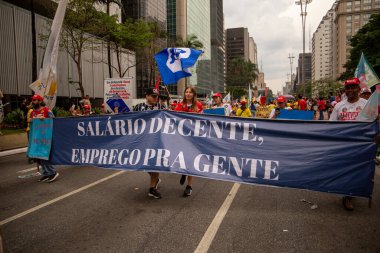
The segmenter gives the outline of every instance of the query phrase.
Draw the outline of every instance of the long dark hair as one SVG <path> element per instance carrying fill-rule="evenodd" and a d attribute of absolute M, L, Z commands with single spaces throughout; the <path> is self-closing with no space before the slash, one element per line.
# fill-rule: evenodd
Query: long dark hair
<path fill-rule="evenodd" d="M 198 102 L 197 98 L 197 94 L 195 88 L 191 86 L 189 86 L 184 90 L 184 94 L 182 102 L 182 107 L 186 107 L 187 106 L 187 102 L 185 94 L 188 89 L 192 90 L 191 91 L 194 95 L 191 102 L 192 105 L 191 108 L 193 112 L 198 112 L 198 109 L 197 104 Z"/>

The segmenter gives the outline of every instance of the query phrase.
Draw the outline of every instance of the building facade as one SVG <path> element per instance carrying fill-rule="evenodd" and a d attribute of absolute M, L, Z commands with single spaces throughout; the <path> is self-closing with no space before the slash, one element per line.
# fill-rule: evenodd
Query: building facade
<path fill-rule="evenodd" d="M 332 44 L 333 34 L 332 36 L 333 22 L 334 12 L 331 8 L 323 18 L 313 35 L 312 42 L 312 81 L 323 79 L 322 78 L 333 78 L 333 59 Z"/>
<path fill-rule="evenodd" d="M 19 96 L 29 96 L 33 93 L 29 86 L 34 81 L 32 75 L 33 70 L 32 41 L 32 26 L 30 6 L 24 5 L 26 1 L 13 1 L 16 5 L 0 1 L 0 29 L 1 33 L 0 62 L 0 70 L 2 74 L 0 77 L 0 87 L 3 91 L 6 101 L 11 103 L 13 109 L 17 106 Z M 81 64 L 82 70 L 82 83 L 85 94 L 87 94 L 93 99 L 103 101 L 104 91 L 104 79 L 109 78 L 107 59 L 107 42 L 95 38 L 92 41 L 86 44 L 86 50 L 82 54 Z M 78 89 L 79 75 L 74 60 L 70 57 L 65 48 L 60 48 L 58 57 L 57 68 L 57 82 L 58 86 L 57 99 L 57 106 L 66 108 L 71 106 L 72 100 L 80 101 L 81 95 Z M 35 0 L 34 2 L 39 8 L 39 4 L 52 9 L 41 12 L 40 7 L 35 15 L 37 66 L 40 67 L 43 60 L 46 44 L 42 37 L 47 37 L 50 31 L 49 28 L 52 22 L 47 15 L 53 13 L 55 6 L 49 6 L 46 1 L 39 1 Z M 131 77 L 135 79 L 136 70 L 135 66 L 136 62 L 135 53 L 125 49 L 121 56 L 122 65 L 124 69 L 130 67 L 125 76 Z M 113 57 L 113 64 L 117 64 L 116 59 Z M 116 70 L 112 73 L 117 76 Z M 134 87 L 131 92 L 135 94 Z M 113 49 L 110 53 L 114 55 Z M 101 105 L 100 101 L 97 106 Z"/>
<path fill-rule="evenodd" d="M 298 61 L 297 74 L 298 84 L 301 85 L 306 83 L 311 80 L 312 76 L 312 62 L 311 64 L 312 53 L 306 53 L 303 55 L 301 52 L 299 55 Z M 302 65 L 302 56 L 304 56 L 303 58 L 304 62 L 304 77 L 302 72 L 303 71 L 302 66 Z M 303 81 L 303 77 L 305 78 Z"/>
<path fill-rule="evenodd" d="M 380 0 L 338 0 L 334 7 L 335 17 L 334 15 L 333 48 L 333 77 L 339 77 L 345 70 L 344 66 L 348 59 L 349 59 L 351 46 L 350 45 L 350 40 L 358 31 L 364 25 L 369 21 L 371 14 L 378 13 L 380 10 Z"/>
<path fill-rule="evenodd" d="M 211 24 L 210 15 L 211 11 L 210 0 L 191 0 L 187 2 L 187 31 L 188 35 L 195 34 L 198 38 L 198 40 L 202 42 L 203 46 L 203 54 L 199 58 L 195 66 L 190 69 L 192 75 L 189 79 L 189 84 L 193 86 L 197 86 L 198 90 L 198 94 L 206 94 L 210 93 L 209 88 L 211 85 Z"/>
<path fill-rule="evenodd" d="M 225 82 L 225 67 L 226 63 L 225 58 L 226 53 L 225 48 L 225 40 L 224 23 L 223 4 L 223 0 L 210 0 L 211 17 L 211 78 L 211 83 L 210 88 L 215 92 L 224 92 Z"/>
<path fill-rule="evenodd" d="M 167 0 L 167 21 L 169 45 L 174 45 L 174 42 L 178 37 L 185 41 L 189 35 L 195 35 L 199 41 L 203 43 L 203 49 L 204 53 L 200 56 L 195 66 L 190 69 L 192 76 L 186 79 L 182 79 L 175 85 L 171 85 L 170 90 L 172 94 L 182 95 L 184 90 L 185 85 L 189 85 L 196 86 L 198 94 L 202 96 L 210 93 L 211 87 L 213 82 L 211 73 L 213 64 L 212 59 L 211 34 L 211 21 L 212 17 L 211 10 L 211 0 L 193 0 L 189 1 L 185 0 Z M 223 5 L 216 1 L 216 6 L 213 6 L 216 15 L 220 15 L 220 11 L 223 11 Z M 223 20 L 221 25 L 223 26 Z"/>
<path fill-rule="evenodd" d="M 257 46 L 253 38 L 254 37 L 249 37 L 249 60 L 253 63 L 257 65 L 258 61 L 257 63 Z"/>
<path fill-rule="evenodd" d="M 125 11 L 123 16 L 123 20 L 129 19 L 137 20 L 139 19 L 156 23 L 161 31 L 167 31 L 167 0 L 121 0 Z M 145 97 L 145 89 L 149 87 L 153 87 L 158 76 L 158 71 L 154 59 L 154 54 L 167 47 L 167 38 L 157 38 L 154 43 L 154 50 L 151 51 L 147 50 L 143 52 L 139 52 L 137 55 L 136 79 L 137 97 Z"/>
<path fill-rule="evenodd" d="M 226 49 L 227 55 L 226 54 L 227 62 L 227 69 L 228 67 L 228 63 L 229 61 L 234 59 L 241 58 L 248 62 L 249 58 L 249 36 L 248 29 L 246 28 L 241 27 L 239 28 L 231 28 L 226 30 L 226 45 L 227 51 Z"/>

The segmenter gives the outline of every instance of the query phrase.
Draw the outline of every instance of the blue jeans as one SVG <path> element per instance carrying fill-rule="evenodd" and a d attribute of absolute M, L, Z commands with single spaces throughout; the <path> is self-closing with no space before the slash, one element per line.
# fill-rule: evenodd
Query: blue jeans
<path fill-rule="evenodd" d="M 323 110 L 319 110 L 319 120 L 324 120 L 324 111 Z"/>
<path fill-rule="evenodd" d="M 40 160 L 40 164 L 42 169 L 42 172 L 43 176 L 50 176 L 56 174 L 56 172 L 53 166 L 51 165 L 44 164 L 45 162 L 44 160 Z"/>

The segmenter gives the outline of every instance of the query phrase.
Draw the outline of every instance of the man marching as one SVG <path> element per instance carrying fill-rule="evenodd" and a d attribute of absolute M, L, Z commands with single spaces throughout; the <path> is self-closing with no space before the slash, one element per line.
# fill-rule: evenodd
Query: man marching
<path fill-rule="evenodd" d="M 340 102 L 336 104 L 330 117 L 330 121 L 334 120 L 345 121 L 355 121 L 357 117 L 364 107 L 367 101 L 367 100 L 359 97 L 360 87 L 360 79 L 356 78 L 346 80 L 344 84 L 345 92 L 347 99 Z M 346 196 L 342 198 L 343 207 L 347 210 L 351 212 L 354 208 L 352 200 L 352 197 Z"/>
<path fill-rule="evenodd" d="M 230 116 L 230 115 L 232 111 L 231 105 L 227 103 L 223 103 L 223 101 L 221 93 L 214 93 L 212 97 L 213 98 L 214 106 L 213 105 L 212 109 L 220 108 L 224 108 L 225 112 L 225 116 Z"/>
<path fill-rule="evenodd" d="M 35 94 L 32 98 L 32 104 L 33 110 L 30 115 L 30 117 L 27 121 L 33 124 L 33 119 L 37 119 L 52 118 L 54 117 L 53 113 L 46 107 L 42 96 Z M 45 160 L 41 160 L 38 162 L 40 162 L 42 170 L 42 174 L 43 176 L 38 180 L 41 182 L 52 182 L 58 178 L 59 174 L 59 173 L 55 171 L 54 167 L 51 165 L 45 164 Z"/>
<path fill-rule="evenodd" d="M 153 88 L 148 88 L 145 93 L 146 95 L 146 101 L 143 103 L 138 104 L 134 106 L 133 111 L 141 111 L 156 110 L 165 109 L 165 108 L 162 104 L 158 103 L 158 99 L 159 93 L 157 89 Z M 157 191 L 157 187 L 160 182 L 159 173 L 155 172 L 148 172 L 150 176 L 150 187 L 147 195 L 156 199 L 160 199 L 161 198 L 161 194 Z"/>

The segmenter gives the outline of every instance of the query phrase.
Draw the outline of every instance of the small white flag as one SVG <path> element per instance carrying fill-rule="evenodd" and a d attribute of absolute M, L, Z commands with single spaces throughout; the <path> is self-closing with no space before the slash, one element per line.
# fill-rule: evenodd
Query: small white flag
<path fill-rule="evenodd" d="M 231 96 L 229 92 L 223 99 L 223 103 L 226 103 L 231 102 Z"/>

